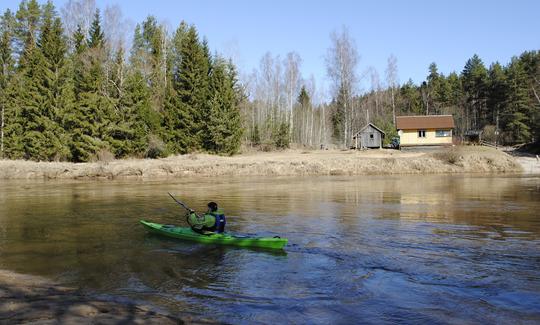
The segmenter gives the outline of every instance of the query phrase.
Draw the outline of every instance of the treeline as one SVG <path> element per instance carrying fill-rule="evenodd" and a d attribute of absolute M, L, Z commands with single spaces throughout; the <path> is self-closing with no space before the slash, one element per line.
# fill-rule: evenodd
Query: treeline
<path fill-rule="evenodd" d="M 430 64 L 427 79 L 417 86 L 410 80 L 398 88 L 392 89 L 390 87 L 383 89 L 375 83 L 371 91 L 358 99 L 360 106 L 372 107 L 374 120 L 386 127 L 389 132 L 392 128 L 388 121 L 392 121 L 391 105 L 393 89 L 398 115 L 452 114 L 456 123 L 456 134 L 463 137 L 469 131 L 483 131 L 483 139 L 506 144 L 525 143 L 540 139 L 540 51 L 527 51 L 514 58 L 505 66 L 497 62 L 493 63 L 486 67 L 479 56 L 475 55 L 466 62 L 463 69 L 460 73 L 453 72 L 447 75 L 440 73 L 435 63 Z"/>
<path fill-rule="evenodd" d="M 507 144 L 528 142 L 540 139 L 540 51 L 525 52 L 504 66 L 496 62 L 487 67 L 476 54 L 466 62 L 462 72 L 443 75 L 434 63 L 430 65 L 426 80 L 418 85 L 410 81 L 399 83 L 397 58 L 390 56 L 383 78 L 374 68 L 361 69 L 356 45 L 346 29 L 331 34 L 325 60 L 329 85 L 325 88 L 317 85 L 313 77 L 305 78 L 301 73 L 302 58 L 293 51 L 282 57 L 267 53 L 262 57 L 258 68 L 239 79 L 236 66 L 218 54 L 211 54 L 206 40 L 200 38 L 196 28 L 183 22 L 172 32 L 152 16 L 129 30 L 118 7 L 108 7 L 102 12 L 96 9 L 95 0 L 68 0 L 59 15 L 51 1 L 41 6 L 36 0 L 23 0 L 15 13 L 6 10 L 0 20 L 0 158 L 85 162 L 106 157 L 156 157 L 200 151 L 221 154 L 235 154 L 242 144 L 265 150 L 295 146 L 317 148 L 329 146 L 350 147 L 354 134 L 371 121 L 386 132 L 386 142 L 396 135 L 395 117 L 401 115 L 452 114 L 456 122 L 456 135 L 463 136 L 469 131 L 482 130 L 484 139 Z M 134 35 L 130 48 L 124 38 L 128 33 Z"/>
<path fill-rule="evenodd" d="M 356 45 L 346 29 L 331 34 L 330 43 L 325 59 L 330 84 L 328 89 L 317 88 L 313 77 L 305 79 L 300 73 L 301 59 L 297 53 L 289 53 L 282 59 L 267 52 L 261 59 L 259 67 L 246 79 L 251 101 L 243 108 L 247 143 L 271 146 L 287 146 L 289 142 L 281 140 L 288 131 L 290 136 L 284 137 L 297 145 L 317 148 L 321 145 L 326 146 L 348 147 L 353 145 L 353 135 L 369 122 L 373 122 L 387 133 L 386 142 L 396 135 L 395 116 L 408 115 L 452 114 L 456 123 L 455 135 L 464 138 L 467 133 L 483 131 L 482 136 L 485 140 L 507 144 L 530 142 L 540 139 L 540 51 L 527 51 L 514 58 L 505 66 L 495 62 L 487 67 L 477 55 L 467 60 L 462 71 L 445 75 L 439 72 L 436 63 L 430 64 L 426 80 L 417 85 L 412 80 L 399 84 L 397 58 L 390 55 L 383 77 L 372 66 L 361 70 Z M 329 102 L 324 102 L 323 97 L 330 98 Z"/>
<path fill-rule="evenodd" d="M 135 27 L 133 43 L 128 56 L 124 44 L 107 35 L 102 18 L 93 1 L 68 1 L 68 14 L 81 10 L 83 4 L 90 4 L 91 20 L 83 13 L 68 20 L 60 18 L 52 2 L 41 5 L 35 0 L 22 0 L 16 13 L 6 10 L 0 20 L 0 59 L 1 157 L 13 159 L 84 161 L 98 159 L 100 155 L 112 155 L 117 158 L 128 157 L 157 157 L 200 150 L 222 154 L 233 154 L 238 151 L 243 133 L 239 106 L 245 99 L 234 65 L 216 54 L 212 55 L 205 40 L 201 40 L 195 27 L 182 22 L 171 35 L 151 16 Z M 107 25 L 116 24 L 114 15 L 109 15 Z M 71 33 L 64 30 L 64 23 L 74 27 Z"/>

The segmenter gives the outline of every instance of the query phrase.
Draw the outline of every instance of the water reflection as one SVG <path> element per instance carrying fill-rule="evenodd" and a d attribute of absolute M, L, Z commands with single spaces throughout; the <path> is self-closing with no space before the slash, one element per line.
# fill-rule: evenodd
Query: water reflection
<path fill-rule="evenodd" d="M 331 323 L 431 322 L 436 323 L 540 321 L 540 213 L 540 177 L 436 176 L 378 176 L 348 178 L 324 177 L 308 178 L 198 179 L 159 181 L 71 182 L 0 182 L 0 268 L 48 276 L 92 292 L 114 294 L 149 301 L 172 311 L 188 311 L 227 322 L 240 323 L 274 322 Z M 148 235 L 137 222 L 140 217 L 166 223 L 183 223 L 183 214 L 165 192 L 174 193 L 195 209 L 204 210 L 207 200 L 215 200 L 226 209 L 230 231 L 289 237 L 287 254 L 273 254 L 263 251 L 193 244 Z"/>

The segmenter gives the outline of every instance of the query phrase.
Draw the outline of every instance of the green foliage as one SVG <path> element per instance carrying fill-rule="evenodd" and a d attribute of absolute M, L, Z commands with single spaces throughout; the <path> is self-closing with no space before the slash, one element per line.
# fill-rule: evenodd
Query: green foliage
<path fill-rule="evenodd" d="M 375 119 L 373 123 L 378 127 L 385 132 L 385 137 L 383 140 L 383 145 L 388 145 L 391 143 L 392 139 L 393 138 L 398 136 L 397 131 L 394 125 L 391 117 L 389 117 L 385 118 Z"/>
<path fill-rule="evenodd" d="M 100 48 L 104 46 L 105 38 L 103 30 L 102 32 L 101 23 L 101 19 L 99 9 L 97 9 L 94 15 L 94 18 L 91 24 L 89 32 L 89 38 L 87 43 L 89 48 Z"/>
<path fill-rule="evenodd" d="M 8 86 L 15 71 L 15 61 L 12 54 L 13 49 L 12 46 L 13 37 L 15 32 L 15 20 L 13 15 L 9 9 L 8 9 L 0 19 L 0 134 L 1 132 L 0 141 L 0 158 L 5 158 L 5 140 L 4 133 L 6 125 L 6 113 Z"/>
<path fill-rule="evenodd" d="M 400 96 L 398 100 L 398 104 L 406 114 L 412 115 L 413 114 L 421 114 L 422 110 L 422 106 L 421 95 L 416 86 L 410 78 L 409 81 L 403 85 L 400 89 Z"/>
<path fill-rule="evenodd" d="M 231 155 L 237 152 L 240 146 L 241 138 L 243 131 L 241 125 L 240 111 L 239 111 L 237 94 L 235 90 L 235 72 L 222 60 L 218 58 L 213 65 L 211 79 L 211 90 L 209 123 L 207 125 L 207 133 L 205 137 L 204 148 L 210 152 L 227 154 Z"/>
<path fill-rule="evenodd" d="M 258 124 L 255 124 L 255 125 L 252 129 L 250 137 L 251 144 L 256 146 L 261 144 L 261 138 Z"/>
<path fill-rule="evenodd" d="M 199 39 L 195 27 L 191 26 L 183 37 L 180 43 L 179 59 L 173 62 L 179 66 L 173 66 L 172 85 L 167 91 L 165 106 L 166 131 L 168 135 L 168 146 L 173 153 L 185 153 L 203 148 L 204 144 L 209 142 L 210 135 L 207 131 L 210 123 L 210 92 L 209 59 Z"/>
<path fill-rule="evenodd" d="M 287 148 L 292 140 L 311 145 L 325 141 L 326 134 L 331 134 L 341 143 L 349 130 L 364 122 L 364 111 L 369 109 L 373 121 L 386 132 L 386 143 L 396 134 L 392 123 L 389 90 L 378 90 L 354 99 L 345 89 L 341 89 L 331 105 L 315 106 L 306 88 L 302 86 L 291 112 L 280 111 L 280 102 L 275 98 L 268 101 L 267 115 L 260 117 L 250 111 L 257 104 L 249 102 L 232 63 L 210 53 L 210 47 L 206 39 L 201 40 L 195 27 L 182 22 L 171 37 L 167 37 L 164 26 L 151 16 L 136 26 L 129 61 L 125 62 L 124 48 L 112 54 L 99 14 L 97 10 L 87 34 L 80 25 L 72 35 L 65 36 L 61 20 L 51 1 L 41 5 L 35 0 L 22 0 L 15 15 L 8 10 L 0 17 L 0 105 L 3 136 L 1 143 L 3 157 L 15 159 L 89 161 L 101 156 L 113 155 L 117 158 L 130 157 L 158 157 L 201 150 L 219 154 L 233 154 L 239 151 L 245 125 L 250 132 L 247 138 L 255 145 L 265 143 L 265 148 Z M 508 143 L 527 142 L 540 137 L 540 55 L 538 51 L 528 51 L 515 58 L 507 65 L 493 64 L 487 69 L 477 54 L 467 61 L 461 74 L 442 75 L 434 62 L 430 65 L 427 79 L 419 87 L 409 80 L 394 93 L 397 115 L 425 114 L 428 107 L 431 114 L 453 114 L 458 135 L 471 128 L 485 128 L 494 134 L 498 120 L 501 137 L 497 140 Z M 345 112 L 352 112 L 352 116 L 345 125 Z M 313 127 L 314 117 L 321 123 Z M 256 120 L 261 124 L 247 123 Z"/>
<path fill-rule="evenodd" d="M 290 144 L 290 133 L 289 124 L 286 122 L 282 122 L 277 125 L 277 126 L 273 131 L 272 136 L 272 140 L 277 149 L 282 149 L 289 148 Z"/>
<path fill-rule="evenodd" d="M 331 116 L 331 120 L 333 128 L 333 138 L 337 141 L 342 141 L 345 130 L 345 105 L 347 105 L 347 100 L 345 92 L 345 88 L 341 87 L 337 98 L 334 105 L 333 104 L 334 109 Z"/>

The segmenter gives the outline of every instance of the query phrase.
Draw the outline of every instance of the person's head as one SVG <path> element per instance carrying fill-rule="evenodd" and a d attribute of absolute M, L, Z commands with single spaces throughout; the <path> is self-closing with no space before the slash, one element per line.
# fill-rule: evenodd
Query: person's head
<path fill-rule="evenodd" d="M 218 207 L 217 203 L 213 202 L 209 202 L 207 205 L 210 212 L 214 212 L 217 211 Z"/>

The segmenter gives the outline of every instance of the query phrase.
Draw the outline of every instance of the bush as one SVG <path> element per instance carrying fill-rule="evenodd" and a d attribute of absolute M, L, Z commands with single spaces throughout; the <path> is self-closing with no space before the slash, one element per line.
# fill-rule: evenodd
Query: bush
<path fill-rule="evenodd" d="M 282 122 L 276 129 L 272 134 L 272 139 L 276 148 L 280 149 L 284 149 L 289 147 L 290 143 L 289 124 L 285 122 Z"/>
<path fill-rule="evenodd" d="M 460 155 L 457 151 L 456 149 L 449 149 L 451 150 L 447 150 L 434 153 L 433 155 L 435 158 L 447 163 L 452 164 L 453 164 L 457 163 L 460 159 Z"/>
<path fill-rule="evenodd" d="M 165 143 L 158 137 L 154 135 L 150 135 L 148 142 L 148 147 L 146 151 L 145 157 L 154 159 L 162 157 L 166 157 L 168 153 L 166 147 Z"/>
<path fill-rule="evenodd" d="M 488 142 L 495 143 L 497 139 L 496 130 L 496 126 L 492 125 L 486 125 L 485 127 L 484 125 L 482 137 L 483 139 L 484 140 Z"/>
<path fill-rule="evenodd" d="M 254 129 L 252 131 L 250 139 L 252 144 L 256 146 L 261 144 L 261 139 L 259 130 L 258 125 L 255 125 Z"/>
<path fill-rule="evenodd" d="M 110 151 L 106 148 L 100 148 L 94 155 L 91 160 L 93 162 L 97 162 L 108 163 L 114 160 L 115 159 L 115 155 Z"/>
<path fill-rule="evenodd" d="M 270 152 L 275 150 L 276 148 L 273 143 L 262 143 L 260 147 L 261 151 L 266 152 Z"/>

